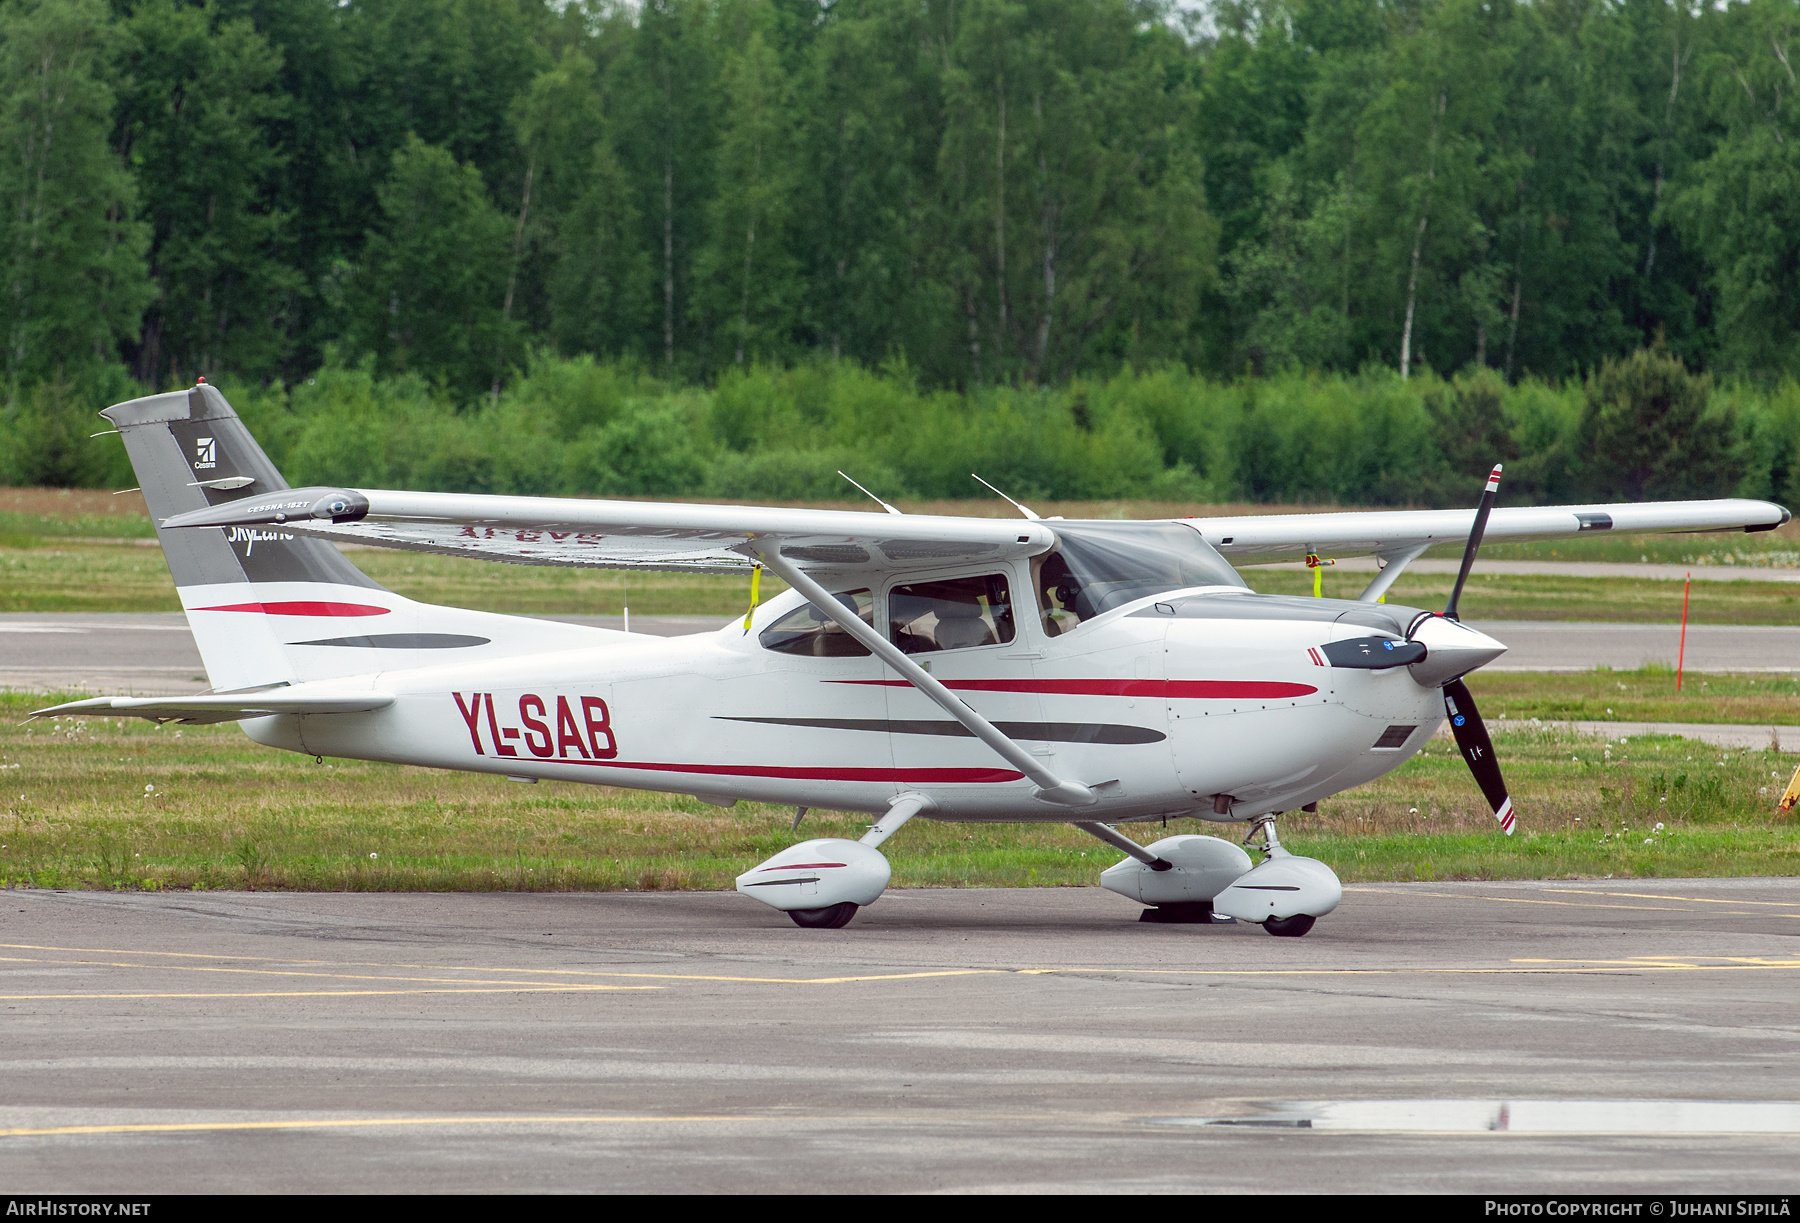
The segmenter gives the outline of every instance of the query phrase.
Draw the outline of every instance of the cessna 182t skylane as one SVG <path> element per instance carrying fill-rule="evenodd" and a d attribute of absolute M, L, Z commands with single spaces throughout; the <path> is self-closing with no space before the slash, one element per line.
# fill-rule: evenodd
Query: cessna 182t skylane
<path fill-rule="evenodd" d="M 1779 505 L 1743 500 L 1491 510 L 1501 469 L 1496 466 L 1477 510 L 1365 512 L 1126 522 L 982 519 L 752 507 L 288 487 L 217 389 L 206 385 L 117 404 L 103 413 L 122 433 L 213 687 L 198 697 L 99 697 L 41 710 L 41 715 L 122 714 L 191 723 L 237 720 L 252 740 L 297 752 L 685 793 L 725 806 L 743 800 L 876 814 L 864 838 L 804 840 L 744 872 L 737 889 L 811 927 L 840 927 L 885 890 L 891 870 L 879 847 L 910 819 L 1070 822 L 1127 855 L 1099 878 L 1159 921 L 1210 920 L 1215 912 L 1298 936 L 1339 903 L 1340 882 L 1326 864 L 1282 849 L 1275 817 L 1386 774 L 1418 751 L 1445 718 L 1506 834 L 1515 817 L 1490 741 L 1461 677 L 1503 654 L 1504 645 L 1456 620 L 1457 600 L 1482 537 L 1538 540 L 1595 531 L 1767 531 L 1790 517 Z M 772 571 L 792 589 L 715 631 L 670 639 L 417 603 L 380 588 L 332 544 L 350 542 L 529 564 L 709 572 Z M 1255 595 L 1231 566 L 1315 554 L 1374 554 L 1384 566 L 1357 601 Z M 1376 602 L 1411 561 L 1433 544 L 1467 541 L 1461 574 L 1443 614 Z M 1260 865 L 1232 840 L 1182 834 L 1141 846 L 1115 826 L 1169 815 L 1248 823 Z"/>

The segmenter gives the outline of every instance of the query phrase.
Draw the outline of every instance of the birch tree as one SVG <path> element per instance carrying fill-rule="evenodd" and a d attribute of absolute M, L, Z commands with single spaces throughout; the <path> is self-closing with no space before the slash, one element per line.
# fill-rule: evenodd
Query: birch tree
<path fill-rule="evenodd" d="M 126 85 L 115 140 L 121 155 L 138 170 L 144 216 L 151 228 L 150 271 L 158 292 L 144 320 L 132 362 L 136 376 L 150 385 L 184 384 L 198 374 L 216 376 L 223 370 L 268 377 L 279 369 L 287 348 L 290 313 L 303 282 L 287 255 L 288 211 L 268 205 L 287 161 L 272 130 L 289 108 L 279 88 L 282 57 L 245 19 L 224 20 L 213 7 L 177 7 L 169 0 L 147 0 L 124 22 Z"/>
<path fill-rule="evenodd" d="M 136 218 L 134 181 L 107 148 L 115 98 L 107 79 L 117 41 L 105 7 L 99 0 L 14 0 L 0 8 L 0 371 L 11 385 L 117 358 L 119 341 L 134 334 L 151 291 L 144 267 L 146 229 Z"/>
<path fill-rule="evenodd" d="M 795 146 L 788 77 L 760 27 L 765 10 L 759 5 L 750 10 L 751 27 L 739 47 L 726 56 L 718 79 L 723 106 L 716 163 L 717 189 L 708 212 L 709 238 L 696 259 L 694 314 L 710 336 L 716 360 L 742 367 L 748 359 L 780 355 L 791 346 L 800 287 L 798 265 L 789 243 L 795 190 Z"/>

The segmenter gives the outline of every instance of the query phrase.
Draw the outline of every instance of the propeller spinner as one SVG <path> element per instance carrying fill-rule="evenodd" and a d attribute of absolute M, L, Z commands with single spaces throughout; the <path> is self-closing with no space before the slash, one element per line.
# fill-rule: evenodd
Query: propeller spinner
<path fill-rule="evenodd" d="M 1508 837 L 1514 832 L 1514 809 L 1487 730 L 1462 676 L 1499 656 L 1506 648 L 1486 635 L 1458 623 L 1458 603 L 1479 548 L 1497 493 L 1502 467 L 1497 463 L 1491 472 L 1479 504 L 1453 591 L 1442 615 L 1421 615 L 1409 629 L 1408 640 L 1426 646 L 1426 658 L 1410 668 L 1417 682 L 1440 685 L 1454 738 L 1502 829 Z"/>

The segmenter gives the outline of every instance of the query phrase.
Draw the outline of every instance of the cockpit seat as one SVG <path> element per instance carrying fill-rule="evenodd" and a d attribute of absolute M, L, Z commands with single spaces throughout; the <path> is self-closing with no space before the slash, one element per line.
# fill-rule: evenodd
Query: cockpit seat
<path fill-rule="evenodd" d="M 979 604 L 938 599 L 934 608 L 938 620 L 933 634 L 940 649 L 949 650 L 996 644 L 996 637 L 982 616 L 982 610 Z"/>

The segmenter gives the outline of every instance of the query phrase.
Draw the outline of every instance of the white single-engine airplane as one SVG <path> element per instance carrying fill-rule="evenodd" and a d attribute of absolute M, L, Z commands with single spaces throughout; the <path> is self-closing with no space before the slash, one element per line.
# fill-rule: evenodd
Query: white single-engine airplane
<path fill-rule="evenodd" d="M 1596 531 L 1763 531 L 1789 520 L 1783 507 L 1747 500 L 1492 509 L 1501 469 L 1496 466 L 1476 511 L 1359 512 L 1130 522 L 967 518 L 731 506 L 288 487 L 217 389 L 204 385 L 119 403 L 102 413 L 122 434 L 213 687 L 196 697 L 96 697 L 40 711 L 38 716 L 124 714 L 187 724 L 236 720 L 256 742 L 304 753 L 684 793 L 724 806 L 745 800 L 799 807 L 858 811 L 878 816 L 862 839 L 807 839 L 744 872 L 737 889 L 812 928 L 839 928 L 884 892 L 891 870 L 879 847 L 910 819 L 1070 822 L 1127 855 L 1100 882 L 1146 906 L 1145 921 L 1208 921 L 1221 914 L 1297 937 L 1338 904 L 1342 888 L 1326 864 L 1282 849 L 1275 818 L 1388 773 L 1420 749 L 1444 717 L 1506 834 L 1515 816 L 1487 733 L 1462 678 L 1506 647 L 1457 621 L 1456 605 L 1482 537 L 1539 540 Z M 382 589 L 343 557 L 338 541 L 530 564 L 705 572 L 773 571 L 793 589 L 715 631 L 670 639 L 418 603 Z M 1318 554 L 1374 554 L 1383 567 L 1357 601 L 1253 594 L 1232 566 Z M 1377 602 L 1408 564 L 1433 544 L 1466 541 L 1461 573 L 1443 614 Z M 1140 846 L 1114 826 L 1170 816 L 1246 822 L 1261 864 L 1231 840 L 1183 834 Z"/>

